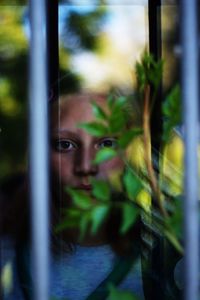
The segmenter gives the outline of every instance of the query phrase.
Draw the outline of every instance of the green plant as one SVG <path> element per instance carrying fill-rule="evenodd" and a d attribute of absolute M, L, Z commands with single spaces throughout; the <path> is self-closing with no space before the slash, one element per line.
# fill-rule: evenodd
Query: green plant
<path fill-rule="evenodd" d="M 162 172 L 160 163 L 161 155 L 156 162 L 152 158 L 151 134 L 150 127 L 151 115 L 155 100 L 156 94 L 162 78 L 163 68 L 163 61 L 156 62 L 152 55 L 145 53 L 142 58 L 136 65 L 136 72 L 138 85 L 136 99 L 130 99 L 124 96 L 116 97 L 110 94 L 107 99 L 107 105 L 111 113 L 104 111 L 94 100 L 92 103 L 93 112 L 96 118 L 95 122 L 81 124 L 77 125 L 82 128 L 92 135 L 99 137 L 107 135 L 117 137 L 118 142 L 115 148 L 104 148 L 99 150 L 93 162 L 95 164 L 99 164 L 118 155 L 124 160 L 125 168 L 124 172 L 119 177 L 117 189 L 120 190 L 120 199 L 112 202 L 113 188 L 112 182 L 92 179 L 91 183 L 93 188 L 90 196 L 85 192 L 67 188 L 67 193 L 69 193 L 73 200 L 74 206 L 64 211 L 64 221 L 57 227 L 57 231 L 69 227 L 79 226 L 81 240 L 89 229 L 92 234 L 96 234 L 114 207 L 117 207 L 121 211 L 122 219 L 121 225 L 119 230 L 121 235 L 126 234 L 131 227 L 133 227 L 139 216 L 146 219 L 151 228 L 167 239 L 180 254 L 183 254 L 183 248 L 181 242 L 182 210 L 182 199 L 181 195 L 175 195 L 171 193 L 163 182 L 164 175 L 162 173 L 162 181 L 159 179 Z M 174 127 L 181 122 L 180 111 L 180 88 L 176 85 L 168 94 L 163 102 L 163 108 L 162 110 L 164 123 L 163 132 L 161 139 L 163 148 L 167 144 L 171 137 Z M 144 164 L 138 171 L 127 157 L 127 149 L 138 136 L 143 145 Z M 142 121 L 141 126 L 137 127 L 130 123 L 132 116 L 131 112 L 134 101 L 137 101 L 142 108 Z M 151 196 L 152 202 L 147 206 L 138 200 L 138 196 L 143 190 Z M 111 286 L 109 299 L 113 299 L 122 294 Z M 136 299 L 128 293 L 122 297 L 128 299 Z M 155 163 L 158 168 L 155 172 Z"/>

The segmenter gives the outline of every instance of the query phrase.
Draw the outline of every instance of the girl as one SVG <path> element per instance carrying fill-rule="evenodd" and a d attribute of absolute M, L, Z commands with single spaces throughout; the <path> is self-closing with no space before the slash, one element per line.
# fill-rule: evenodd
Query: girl
<path fill-rule="evenodd" d="M 92 205 L 95 206 L 97 200 L 92 195 L 92 188 L 91 181 L 101 179 L 108 181 L 112 172 L 123 172 L 125 167 L 123 159 L 117 156 L 98 165 L 92 163 L 99 149 L 110 148 L 116 148 L 117 140 L 115 136 L 94 137 L 76 125 L 80 123 L 86 123 L 94 121 L 91 103 L 93 99 L 108 114 L 112 113 L 108 108 L 105 95 L 83 93 L 62 96 L 59 100 L 51 103 L 50 107 L 51 119 L 50 154 L 51 176 L 51 188 L 52 192 L 51 203 L 51 252 L 50 275 L 50 296 L 54 299 L 80 300 L 107 299 L 109 292 L 115 290 L 114 286 L 118 286 L 122 293 L 120 298 L 127 296 L 131 292 L 140 299 L 168 299 L 168 294 L 163 278 L 159 276 L 159 271 L 155 276 L 150 258 L 154 257 L 154 263 L 158 256 L 159 244 L 151 251 L 146 251 L 146 257 L 141 258 L 142 254 L 141 243 L 141 223 L 139 219 L 125 235 L 120 235 L 119 230 L 121 222 L 121 215 L 116 208 L 112 211 L 95 235 L 91 235 L 89 228 L 81 240 L 78 226 L 71 228 L 66 227 L 59 234 L 55 234 L 55 229 L 63 220 L 63 212 L 74 207 L 74 202 L 65 188 L 69 187 L 81 191 L 92 198 Z M 29 213 L 27 181 L 22 179 L 20 187 L 15 194 L 15 201 L 8 205 L 2 226 L 4 237 L 4 243 L 5 262 L 11 261 L 13 268 L 13 285 L 7 291 L 6 299 L 31 299 L 33 294 L 32 287 L 32 275 L 30 259 L 31 251 L 29 233 Z M 119 193 L 113 193 L 111 201 L 119 200 Z M 178 299 L 176 294 L 174 299 Z M 142 272 L 142 266 L 145 267 Z M 170 290 L 173 300 L 173 294 Z"/>

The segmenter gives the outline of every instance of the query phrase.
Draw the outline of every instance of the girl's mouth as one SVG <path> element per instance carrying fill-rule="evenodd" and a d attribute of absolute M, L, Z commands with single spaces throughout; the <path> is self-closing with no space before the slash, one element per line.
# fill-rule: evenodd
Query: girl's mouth
<path fill-rule="evenodd" d="M 89 191 L 93 190 L 92 189 L 92 185 L 88 184 L 89 185 L 81 184 L 75 188 L 77 189 Z"/>

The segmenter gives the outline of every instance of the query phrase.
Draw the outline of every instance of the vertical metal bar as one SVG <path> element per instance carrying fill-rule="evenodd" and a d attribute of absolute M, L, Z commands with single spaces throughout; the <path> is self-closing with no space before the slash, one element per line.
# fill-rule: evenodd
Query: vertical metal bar
<path fill-rule="evenodd" d="M 149 47 L 150 51 L 154 56 L 156 59 L 160 59 L 162 50 L 161 39 L 161 0 L 148 0 L 148 8 L 149 28 Z"/>
<path fill-rule="evenodd" d="M 49 90 L 51 99 L 57 99 L 58 95 L 58 88 L 59 66 L 59 49 L 58 24 L 58 0 L 50 1 L 52 0 L 47 0 L 47 13 L 48 11 L 47 18 L 47 44 L 48 52 L 47 50 L 48 64 L 48 72 Z"/>
<path fill-rule="evenodd" d="M 161 58 L 162 53 L 161 32 L 162 34 L 161 25 L 161 0 L 148 0 L 148 9 L 149 31 L 149 51 L 154 57 L 157 62 Z M 152 157 L 157 161 L 159 161 L 159 154 L 162 132 L 162 115 L 161 111 L 162 101 L 161 103 L 162 86 L 160 85 L 156 96 L 154 108 L 152 112 L 151 121 L 151 126 L 152 148 Z M 163 255 L 164 251 L 163 242 L 160 240 L 157 246 L 157 250 L 152 253 L 151 262 L 151 266 L 153 270 L 159 277 L 163 285 L 165 280 L 164 275 L 164 264 Z M 162 286 L 157 284 L 157 282 L 152 282 L 150 299 L 163 299 L 163 290 Z M 156 203 L 156 200 L 151 202 Z"/>
<path fill-rule="evenodd" d="M 47 88 L 48 84 L 47 75 L 47 48 L 46 25 L 47 21 L 46 10 L 46 4 L 45 0 L 30 0 L 31 28 L 30 59 L 30 93 L 29 97 L 30 101 L 29 105 L 30 115 L 30 172 L 30 188 L 32 215 L 32 241 L 33 273 L 34 295 L 34 299 L 41 300 L 48 300 L 48 284 L 49 248 L 49 207 L 48 203 L 49 195 L 49 180 L 48 151 L 48 103 Z"/>
<path fill-rule="evenodd" d="M 181 13 L 182 23 L 181 21 L 182 39 L 183 54 L 182 61 L 182 85 L 183 113 L 185 137 L 185 197 L 184 208 L 185 218 L 184 222 L 185 242 L 185 289 L 184 296 L 185 300 L 195 300 L 199 299 L 198 294 L 198 280 L 199 259 L 198 240 L 198 219 L 199 215 L 198 204 L 198 165 L 197 157 L 198 135 L 198 87 L 199 83 L 198 74 L 198 45 L 197 22 L 197 0 L 182 0 L 181 5 Z"/>
<path fill-rule="evenodd" d="M 162 31 L 161 24 L 161 0 L 148 0 L 148 7 L 149 29 L 149 51 L 154 57 L 157 60 L 161 59 L 162 55 L 162 48 L 161 35 Z M 151 122 L 152 140 L 153 148 L 159 151 L 160 146 L 160 142 L 162 131 L 162 123 L 161 108 L 162 104 L 161 102 L 162 86 L 160 85 L 155 102 L 154 108 L 152 112 Z"/>

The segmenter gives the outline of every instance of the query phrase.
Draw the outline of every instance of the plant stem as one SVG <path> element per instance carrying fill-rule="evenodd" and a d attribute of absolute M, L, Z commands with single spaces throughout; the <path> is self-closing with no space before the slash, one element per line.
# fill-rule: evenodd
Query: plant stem
<path fill-rule="evenodd" d="M 152 190 L 152 192 L 156 199 L 157 200 L 160 211 L 164 217 L 164 218 L 168 218 L 169 217 L 167 212 L 163 204 L 161 197 L 161 191 L 155 173 L 152 163 L 151 152 L 151 142 L 150 121 L 150 117 L 151 113 L 150 108 L 150 86 L 148 85 L 147 84 L 144 90 L 144 105 L 143 116 L 144 146 L 144 153 L 147 171 L 148 176 L 150 185 Z M 173 232 L 169 230 L 165 230 L 164 233 L 167 238 L 177 250 L 177 251 L 183 255 L 184 251 L 176 236 Z"/>
<path fill-rule="evenodd" d="M 143 137 L 144 143 L 144 153 L 147 170 L 149 178 L 149 181 L 152 191 L 156 198 L 159 206 L 160 210 L 164 217 L 168 216 L 167 212 L 164 207 L 161 198 L 161 193 L 155 173 L 153 168 L 151 154 L 151 143 L 150 122 L 150 86 L 151 85 L 147 84 L 144 89 L 144 100 L 143 121 L 143 129 L 144 133 Z"/>

